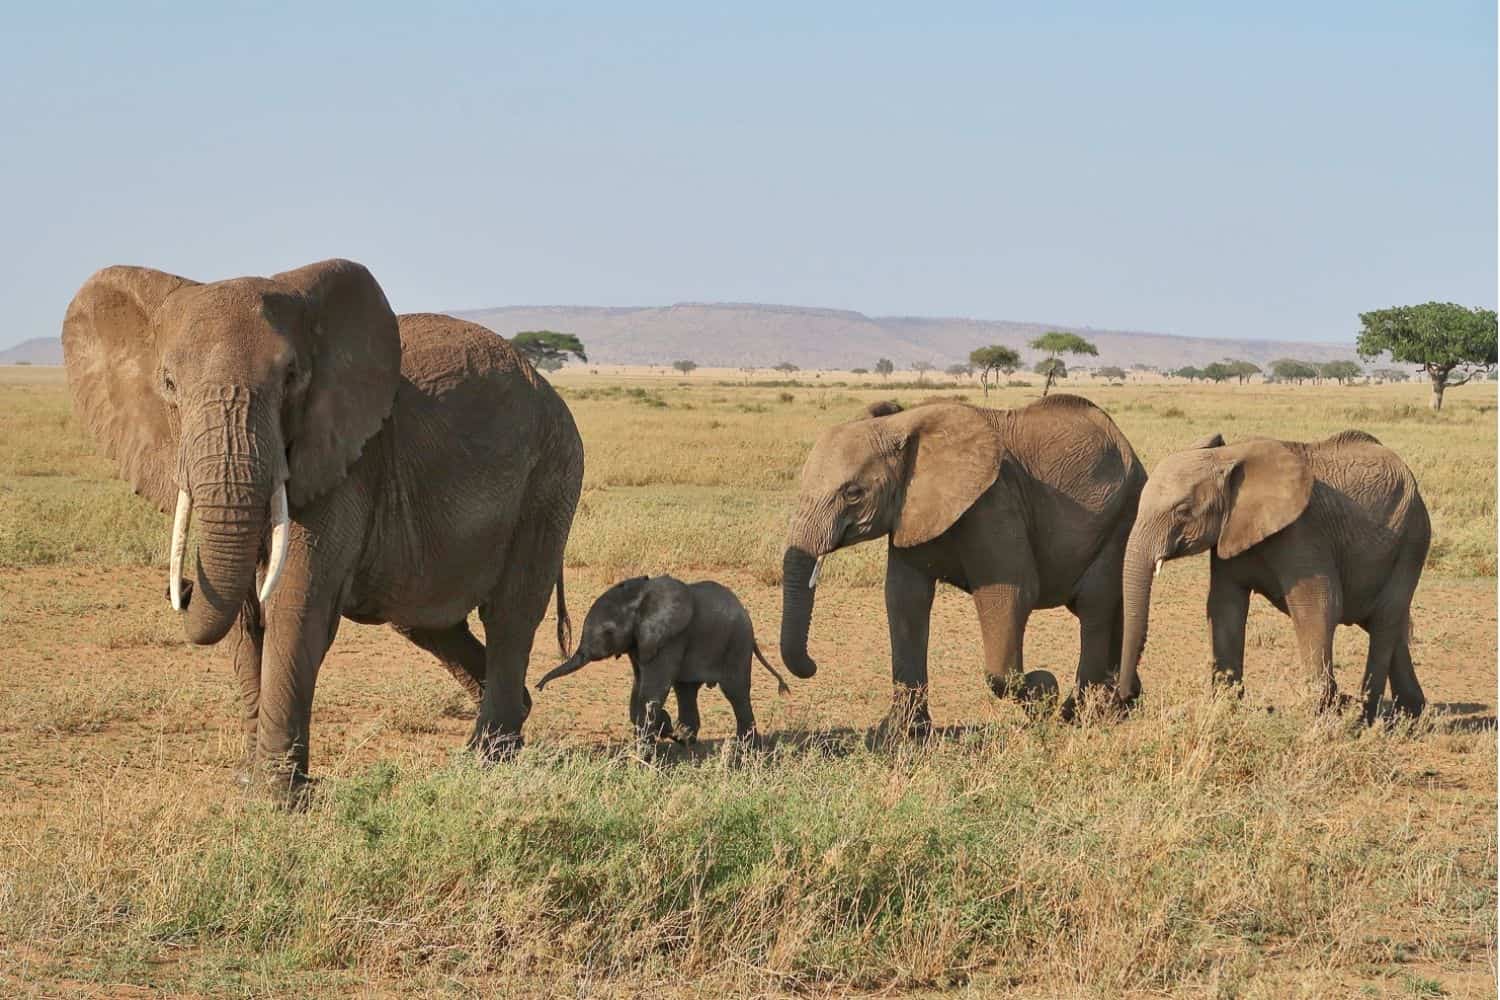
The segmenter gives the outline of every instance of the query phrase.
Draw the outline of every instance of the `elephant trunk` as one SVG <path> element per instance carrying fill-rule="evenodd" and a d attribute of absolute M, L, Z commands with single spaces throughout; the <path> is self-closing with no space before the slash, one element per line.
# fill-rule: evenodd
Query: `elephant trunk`
<path fill-rule="evenodd" d="M 537 683 L 537 691 L 543 690 L 547 684 L 558 678 L 575 672 L 590 662 L 584 655 L 580 648 L 567 660 L 543 676 Z"/>
<path fill-rule="evenodd" d="M 1137 522 L 1127 543 L 1122 575 L 1123 625 L 1120 669 L 1116 685 L 1117 697 L 1123 701 L 1132 701 L 1139 695 L 1138 664 L 1146 641 L 1154 576 L 1159 570 L 1165 549 L 1165 528 L 1154 522 Z"/>
<path fill-rule="evenodd" d="M 195 588 L 183 619 L 187 641 L 201 645 L 215 644 L 230 630 L 254 587 L 257 563 L 270 523 L 275 526 L 264 594 L 268 596 L 280 573 L 287 549 L 289 519 L 285 491 L 286 474 L 284 452 L 275 425 L 236 391 L 211 401 L 193 424 L 184 427 L 184 447 L 191 449 L 182 462 L 187 497 L 179 497 L 179 517 L 174 520 L 173 563 L 179 565 L 189 516 L 197 522 L 199 537 Z M 184 531 L 181 538 L 176 531 L 179 521 Z"/>
<path fill-rule="evenodd" d="M 783 562 L 783 604 L 780 639 L 780 653 L 782 661 L 793 674 L 802 679 L 811 678 L 816 673 L 817 665 L 808 655 L 807 643 L 814 601 L 813 575 L 819 560 L 806 550 L 790 545 L 785 551 Z"/>

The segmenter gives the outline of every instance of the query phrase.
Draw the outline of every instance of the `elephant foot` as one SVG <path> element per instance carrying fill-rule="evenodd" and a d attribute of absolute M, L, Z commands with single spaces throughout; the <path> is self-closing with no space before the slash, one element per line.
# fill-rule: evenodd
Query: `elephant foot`
<path fill-rule="evenodd" d="M 672 740 L 685 746 L 695 745 L 698 741 L 697 729 L 680 724 L 678 724 L 669 735 Z"/>
<path fill-rule="evenodd" d="M 258 762 L 251 762 L 236 770 L 234 777 L 235 784 L 248 796 L 265 800 L 286 811 L 302 811 L 308 807 L 316 782 L 304 770 L 264 765 Z"/>
<path fill-rule="evenodd" d="M 873 735 L 873 745 L 879 747 L 890 746 L 907 741 L 924 741 L 931 738 L 933 727 L 925 702 L 919 704 L 898 698 L 876 728 Z"/>
<path fill-rule="evenodd" d="M 468 750 L 477 753 L 482 763 L 495 764 L 513 758 L 524 748 L 524 741 L 520 732 L 509 733 L 493 730 L 476 731 L 468 743 Z"/>

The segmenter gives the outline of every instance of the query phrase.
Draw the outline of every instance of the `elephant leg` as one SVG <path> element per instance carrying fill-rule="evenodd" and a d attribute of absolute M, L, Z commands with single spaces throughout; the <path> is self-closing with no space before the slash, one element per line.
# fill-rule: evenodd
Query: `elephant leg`
<path fill-rule="evenodd" d="M 485 633 L 485 675 L 474 730 L 467 745 L 488 761 L 495 761 L 522 748 L 522 728 L 532 706 L 525 682 L 536 631 L 545 616 L 561 569 L 568 522 L 557 523 L 556 514 L 544 507 L 537 514 L 520 519 L 505 552 L 502 576 L 479 610 Z"/>
<path fill-rule="evenodd" d="M 1207 604 L 1207 616 L 1210 623 L 1213 653 L 1212 679 L 1217 684 L 1242 687 L 1245 634 L 1251 593 L 1248 589 L 1230 578 L 1226 572 L 1211 570 L 1210 586 Z"/>
<path fill-rule="evenodd" d="M 672 686 L 675 692 L 679 714 L 676 732 L 681 741 L 688 744 L 695 743 L 701 726 L 698 702 L 698 696 L 701 685 L 695 682 L 677 682 Z"/>
<path fill-rule="evenodd" d="M 637 685 L 639 713 L 636 729 L 637 738 L 644 743 L 652 742 L 671 732 L 670 719 L 664 708 L 665 697 L 672 690 L 675 679 L 679 675 L 683 654 L 681 641 L 667 644 L 651 659 L 641 661 Z"/>
<path fill-rule="evenodd" d="M 888 557 L 884 591 L 892 656 L 893 702 L 882 729 L 914 735 L 927 731 L 931 725 L 927 699 L 930 614 L 935 592 L 934 579 L 890 553 Z"/>
<path fill-rule="evenodd" d="M 486 654 L 484 645 L 473 635 L 466 620 L 447 628 L 435 629 L 393 626 L 394 630 L 437 659 L 459 683 L 476 704 L 481 700 L 486 669 Z"/>
<path fill-rule="evenodd" d="M 241 783 L 248 783 L 254 764 L 256 751 L 264 637 L 264 625 L 258 600 L 247 599 L 226 641 L 226 646 L 231 658 L 239 701 L 242 734 L 244 743 L 243 760 L 235 779 Z"/>
<path fill-rule="evenodd" d="M 1403 624 L 1399 640 L 1393 649 L 1390 668 L 1390 684 L 1397 711 L 1413 718 L 1420 716 L 1425 707 L 1426 699 L 1415 673 L 1409 647 L 1409 617 L 1408 622 Z"/>
<path fill-rule="evenodd" d="M 1106 683 L 1113 669 L 1117 669 L 1120 652 L 1120 632 L 1123 620 L 1120 580 L 1123 554 L 1116 549 L 1097 557 L 1080 581 L 1077 592 L 1068 607 L 1078 620 L 1080 632 L 1080 653 L 1076 673 L 1076 692 L 1068 697 L 1061 709 L 1062 718 L 1071 719 L 1076 711 L 1077 698 L 1091 686 Z"/>
<path fill-rule="evenodd" d="M 1005 583 L 997 583 L 974 589 L 973 596 L 979 620 L 984 650 L 986 682 L 996 697 L 1019 696 L 1025 692 L 1023 650 L 1024 634 L 1034 598 L 1025 588 Z"/>
<path fill-rule="evenodd" d="M 1394 622 L 1387 620 L 1373 622 L 1368 626 L 1369 644 L 1366 666 L 1362 681 L 1363 719 L 1367 725 L 1372 724 L 1378 716 L 1380 704 L 1386 688 L 1396 647 L 1404 642 L 1404 618 Z"/>
<path fill-rule="evenodd" d="M 1334 634 L 1340 613 L 1336 591 L 1326 576 L 1304 576 L 1285 589 L 1285 604 L 1297 635 L 1299 651 L 1304 667 L 1320 688 L 1317 702 L 1319 711 L 1325 711 L 1338 705 L 1338 694 L 1334 671 L 1333 646 Z"/>
<path fill-rule="evenodd" d="M 750 694 L 750 687 L 747 668 L 747 675 L 743 682 L 733 681 L 720 684 L 725 698 L 729 701 L 735 717 L 736 727 L 736 738 L 740 741 L 754 741 L 757 737 L 756 724 Z"/>

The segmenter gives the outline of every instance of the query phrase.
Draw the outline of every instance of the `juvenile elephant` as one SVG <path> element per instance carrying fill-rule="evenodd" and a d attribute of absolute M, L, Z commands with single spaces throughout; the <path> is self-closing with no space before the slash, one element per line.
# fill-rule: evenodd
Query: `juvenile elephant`
<path fill-rule="evenodd" d="M 471 743 L 487 755 L 517 745 L 530 700 L 523 685 L 534 634 L 556 586 L 560 644 L 566 643 L 561 558 L 581 486 L 583 448 L 569 410 L 543 378 L 505 341 L 481 327 L 437 314 L 394 315 L 373 276 L 359 264 L 335 259 L 265 278 L 245 277 L 205 284 L 142 267 L 109 267 L 90 277 L 68 307 L 62 337 L 68 380 L 79 417 L 135 490 L 174 518 L 169 591 L 190 642 L 209 645 L 227 637 L 241 700 L 247 766 L 285 794 L 306 778 L 314 681 L 343 616 L 364 623 L 387 623 L 435 656 L 481 701 Z M 193 584 L 184 587 L 182 569 L 190 520 L 199 538 Z M 465 617 L 477 605 L 486 628 L 484 645 L 471 634 Z"/>
<path fill-rule="evenodd" d="M 1081 398 L 1064 393 L 1009 412 L 944 402 L 902 409 L 894 404 L 876 404 L 865 417 L 827 429 L 817 440 L 802 470 L 799 503 L 790 525 L 784 563 L 781 658 L 798 677 L 811 677 L 817 668 L 806 649 L 818 568 L 828 552 L 871 539 L 888 536 L 885 600 L 890 634 L 894 698 L 885 726 L 921 731 L 930 725 L 927 704 L 929 619 L 936 583 L 943 580 L 972 595 L 979 618 L 987 681 L 994 694 L 1027 696 L 1056 687 L 1046 671 L 1023 674 L 1022 647 L 1027 618 L 1034 609 L 1067 606 L 1079 620 L 1082 643 L 1076 678 L 1080 689 L 1104 681 L 1116 662 L 1121 623 L 1120 566 L 1145 474 L 1128 442 L 1105 412 Z"/>
<path fill-rule="evenodd" d="M 1321 682 L 1323 708 L 1336 702 L 1332 641 L 1337 624 L 1358 624 L 1370 634 L 1369 652 L 1363 681 L 1364 719 L 1373 722 L 1388 678 L 1399 710 L 1418 715 L 1426 702 L 1414 671 L 1409 650 L 1410 606 L 1430 543 L 1430 521 L 1414 477 L 1402 460 L 1369 434 L 1351 429 L 1314 444 L 1254 438 L 1228 446 L 1218 434 L 1163 459 L 1150 475 L 1128 543 L 1124 569 L 1125 627 L 1117 695 L 1128 701 L 1137 695 L 1137 669 L 1146 638 L 1153 577 L 1163 561 L 1212 550 L 1208 613 L 1211 624 L 1215 679 L 1230 683 L 1241 682 L 1249 597 L 1258 592 L 1292 618 L 1303 663 Z"/>
<path fill-rule="evenodd" d="M 737 737 L 743 740 L 755 736 L 755 722 L 750 698 L 752 653 L 776 679 L 780 694 L 789 692 L 786 683 L 765 658 L 756 643 L 749 614 L 731 590 L 712 580 L 686 584 L 670 576 L 641 577 L 619 582 L 599 597 L 586 616 L 579 645 L 573 656 L 544 676 L 537 685 L 539 691 L 554 679 L 574 672 L 593 661 L 628 654 L 634 675 L 630 704 L 630 719 L 642 739 L 673 734 L 671 721 L 662 704 L 669 689 L 675 690 L 679 712 L 678 738 L 693 743 L 700 727 L 697 697 L 700 686 L 718 684 L 735 713 Z"/>

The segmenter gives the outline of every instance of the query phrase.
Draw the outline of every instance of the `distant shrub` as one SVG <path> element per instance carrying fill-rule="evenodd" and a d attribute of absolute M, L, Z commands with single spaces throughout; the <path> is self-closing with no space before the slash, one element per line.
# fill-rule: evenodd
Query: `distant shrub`
<path fill-rule="evenodd" d="M 783 391 L 778 394 L 778 400 L 783 403 L 790 403 L 794 401 L 796 397 L 792 392 Z"/>

